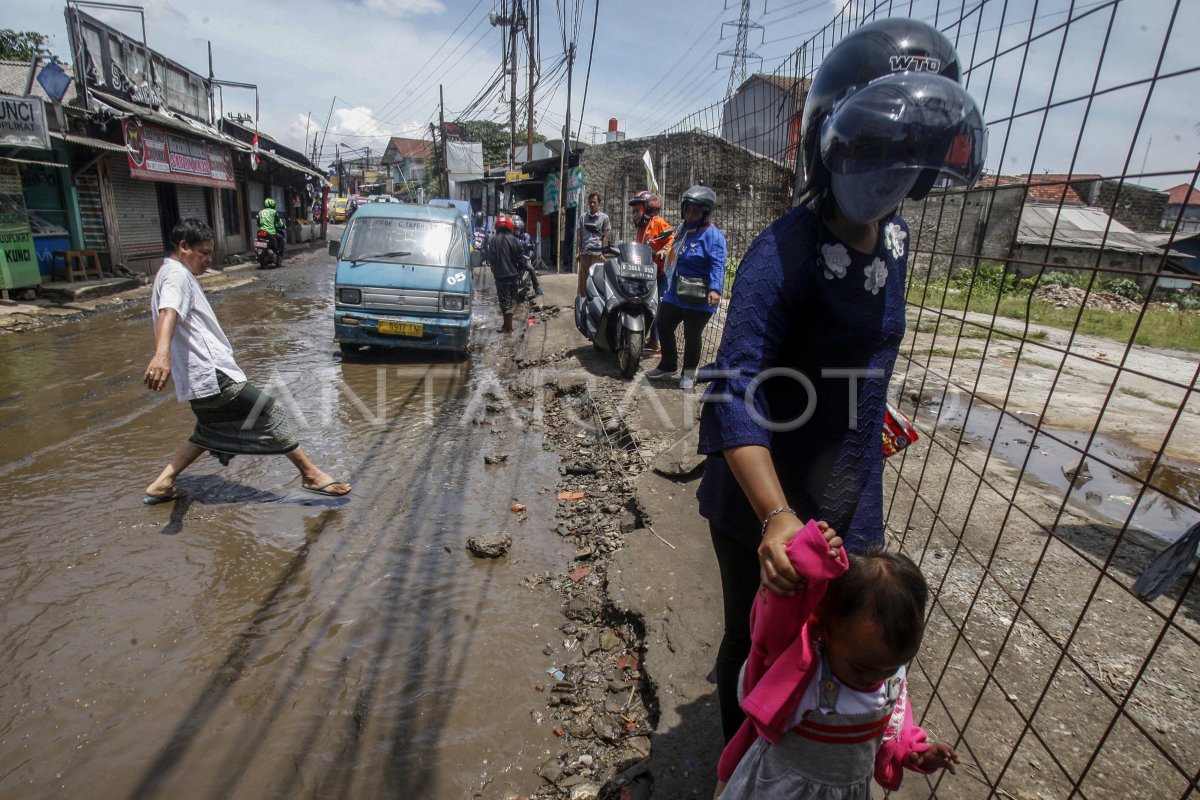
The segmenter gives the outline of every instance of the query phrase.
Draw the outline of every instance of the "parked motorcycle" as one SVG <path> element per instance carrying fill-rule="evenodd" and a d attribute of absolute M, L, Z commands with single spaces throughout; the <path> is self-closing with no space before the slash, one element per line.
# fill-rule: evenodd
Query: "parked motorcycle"
<path fill-rule="evenodd" d="M 277 251 L 279 247 L 277 237 L 259 229 L 254 242 L 254 248 L 260 269 L 269 269 L 279 266 L 282 262 L 282 254 Z"/>
<path fill-rule="evenodd" d="M 591 266 L 586 285 L 587 297 L 576 297 L 575 320 L 577 328 L 601 351 L 616 353 L 621 375 L 628 379 L 636 374 L 642 354 L 645 337 L 656 317 L 658 304 L 656 280 L 657 271 L 649 245 L 627 242 L 605 250 L 606 261 Z"/>

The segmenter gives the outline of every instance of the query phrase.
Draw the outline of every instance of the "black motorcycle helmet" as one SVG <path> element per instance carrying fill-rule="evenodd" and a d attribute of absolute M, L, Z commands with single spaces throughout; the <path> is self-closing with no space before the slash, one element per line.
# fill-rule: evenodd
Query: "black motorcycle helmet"
<path fill-rule="evenodd" d="M 829 175 L 821 161 L 819 144 L 822 124 L 838 101 L 874 80 L 895 73 L 916 72 L 940 75 L 958 83 L 960 76 L 958 56 L 952 43 L 936 28 L 920 20 L 897 17 L 881 19 L 861 26 L 843 38 L 826 56 L 811 84 L 805 101 L 801 131 L 801 162 L 797 171 L 798 177 L 802 176 L 801 194 L 806 197 L 818 194 L 829 186 Z M 922 199 L 932 186 L 937 174 L 933 172 L 922 176 L 912 190 L 914 199 Z"/>
<path fill-rule="evenodd" d="M 847 217 L 861 225 L 879 220 L 896 208 L 921 183 L 941 179 L 954 185 L 971 186 L 980 177 L 986 156 L 986 130 L 977 104 L 958 83 L 940 76 L 921 73 L 899 73 L 876 80 L 838 102 L 822 122 L 820 140 L 820 160 L 828 172 L 832 194 Z"/>
<path fill-rule="evenodd" d="M 702 221 L 707 222 L 713 210 L 718 204 L 717 196 L 711 188 L 701 185 L 696 185 L 689 188 L 680 196 L 680 211 L 682 215 L 684 205 L 689 203 L 702 208 Z"/>

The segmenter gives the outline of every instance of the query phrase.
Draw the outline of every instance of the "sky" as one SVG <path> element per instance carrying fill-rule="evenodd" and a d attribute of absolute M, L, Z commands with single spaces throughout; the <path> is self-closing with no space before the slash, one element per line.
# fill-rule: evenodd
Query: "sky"
<path fill-rule="evenodd" d="M 502 29 L 489 24 L 489 13 L 501 11 L 501 0 L 294 0 L 285 4 L 248 0 L 149 0 L 143 2 L 149 47 L 194 71 L 206 75 L 210 41 L 216 78 L 259 85 L 260 129 L 291 147 L 311 153 L 314 134 L 323 145 L 321 162 L 330 162 L 335 146 L 381 151 L 389 136 L 425 137 L 438 114 L 438 86 L 444 88 L 447 121 L 457 118 L 496 78 L 501 59 Z M 952 35 L 969 70 L 967 83 L 991 128 L 988 169 L 1008 173 L 1069 171 L 1106 174 L 1163 172 L 1140 182 L 1165 188 L 1191 179 L 1200 150 L 1198 55 L 1185 32 L 1200 30 L 1200 3 L 1189 0 L 990 0 Z M 541 0 L 541 84 L 535 92 L 536 130 L 551 139 L 561 135 L 567 104 L 563 39 L 578 40 L 572 87 L 572 127 L 583 142 L 602 141 L 610 117 L 630 137 L 656 134 L 721 101 L 728 83 L 741 2 L 719 0 Z M 750 0 L 747 41 L 748 71 L 776 69 L 852 0 Z M 6 9 L 0 26 L 48 34 L 52 51 L 70 61 L 62 3 L 44 0 Z M 893 0 L 912 16 L 929 18 L 945 30 L 950 18 L 932 19 L 936 8 L 960 8 L 953 0 Z M 466 117 L 508 122 L 507 94 L 495 93 Z M 133 36 L 141 33 L 137 13 L 83 9 Z M 225 90 L 224 112 L 253 112 L 252 90 Z M 1146 85 L 1118 88 L 1148 78 L 1161 54 L 1161 73 L 1179 73 L 1156 84 L 1148 102 Z M 1072 4 L 1079 20 L 1064 34 L 1058 29 Z M 709 127 L 720 118 L 716 110 L 688 119 Z M 1009 51 L 1009 44 L 1038 36 L 1035 47 Z M 518 99 L 525 95 L 524 57 L 518 81 Z M 1084 101 L 1094 79 L 1099 93 L 1092 103 Z M 1055 106 L 1049 113 L 1025 113 L 1049 102 Z"/>

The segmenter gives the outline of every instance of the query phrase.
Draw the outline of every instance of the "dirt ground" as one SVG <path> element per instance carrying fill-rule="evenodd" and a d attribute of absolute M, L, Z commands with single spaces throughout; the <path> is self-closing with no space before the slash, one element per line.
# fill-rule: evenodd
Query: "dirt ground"
<path fill-rule="evenodd" d="M 1052 798 L 1069 796 L 1077 783 L 1086 797 L 1183 797 L 1200 761 L 1200 688 L 1195 597 L 1174 591 L 1148 606 L 1127 591 L 1163 543 L 1162 537 L 1121 531 L 1110 515 L 1095 513 L 1081 488 L 1064 503 L 1064 491 L 987 448 L 986 438 L 962 420 L 968 393 L 1005 408 L 1031 430 L 1039 419 L 1049 433 L 1100 431 L 1105 436 L 1151 454 L 1162 447 L 1186 478 L 1193 475 L 1200 409 L 1193 392 L 1170 384 L 1195 379 L 1196 355 L 1136 348 L 1048 329 L 1020 348 L 1018 323 L 1000 322 L 988 342 L 985 321 L 970 316 L 962 336 L 954 319 L 943 323 L 937 335 L 914 314 L 900 367 L 893 388 L 925 432 L 933 429 L 941 405 L 946 423 L 888 464 L 888 521 L 892 543 L 920 562 L 936 595 L 925 645 L 911 673 L 915 710 L 933 737 L 957 743 L 964 763 L 958 775 L 930 781 L 913 774 L 897 796 Z M 640 618 L 644 627 L 643 668 L 656 717 L 649 765 L 654 798 L 710 797 L 721 743 L 714 688 L 708 680 L 721 634 L 719 585 L 706 525 L 695 511 L 696 479 L 668 479 L 648 470 L 637 477 L 636 496 L 648 526 L 627 534 L 608 571 L 607 594 L 613 608 Z M 544 333 L 525 332 L 530 361 L 563 369 L 591 368 L 602 399 L 627 421 L 647 462 L 686 434 L 698 411 L 695 394 L 638 380 L 627 383 L 596 368 L 597 357 L 573 329 L 569 314 L 570 278 L 543 278 L 549 300 L 565 307 Z M 1071 443 L 1035 452 L 1070 458 Z"/>
<path fill-rule="evenodd" d="M 1200 602 L 1186 581 L 1149 605 L 1127 590 L 1172 533 L 1135 513 L 1139 477 L 1196 505 L 1200 403 L 1195 396 L 1196 356 L 1035 329 L 1023 346 L 1021 324 L 984 318 L 937 318 L 914 312 L 892 387 L 903 409 L 915 417 L 924 437 L 887 464 L 888 528 L 892 543 L 919 562 L 935 594 L 925 644 L 910 673 L 915 714 L 933 737 L 956 743 L 964 762 L 957 776 L 909 777 L 898 797 L 1015 798 L 1188 796 L 1200 764 Z M 693 435 L 700 394 L 618 377 L 615 357 L 594 351 L 572 325 L 573 275 L 542 277 L 549 311 L 532 316 L 510 349 L 527 403 L 543 397 L 549 410 L 545 447 L 558 453 L 564 468 L 558 491 L 585 489 L 589 501 L 560 501 L 559 534 L 580 541 L 576 564 L 543 579 L 564 597 L 564 648 L 574 638 L 612 670 L 591 692 L 628 730 L 612 737 L 617 758 L 604 770 L 565 727 L 562 752 L 548 762 L 543 797 L 702 798 L 711 796 L 721 744 L 716 699 L 710 676 L 721 634 L 719 581 L 705 522 L 696 513 L 697 474 L 668 479 L 650 469 L 659 454 Z M 1092 463 L 1095 480 L 1067 490 L 1062 468 L 1085 447 L 1093 429 L 1109 450 Z M 26 309 L 6 316 L 18 327 L 145 302 L 143 289 L 29 322 Z M 1156 508 L 1178 529 L 1192 523 L 1188 508 L 1162 500 Z M 552 699 L 549 685 L 547 716 L 579 714 L 571 698 Z M 213 275 L 211 291 L 254 280 L 252 273 Z M 590 460 L 606 464 L 599 472 L 573 469 Z M 1140 529 L 1122 533 L 1122 512 Z M 1103 475 L 1110 462 L 1127 475 Z M 601 627 L 620 637 L 604 645 Z"/>

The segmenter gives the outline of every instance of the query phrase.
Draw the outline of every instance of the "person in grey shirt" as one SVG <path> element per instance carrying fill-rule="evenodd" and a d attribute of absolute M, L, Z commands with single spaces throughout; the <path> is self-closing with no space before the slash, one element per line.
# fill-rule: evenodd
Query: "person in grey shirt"
<path fill-rule="evenodd" d="M 577 261 L 579 262 L 577 291 L 579 296 L 586 296 L 586 277 L 591 265 L 603 261 L 602 249 L 608 245 L 611 232 L 611 223 L 609 218 L 604 212 L 600 211 L 601 197 L 598 192 L 591 192 L 588 196 L 588 210 L 580 216 L 580 222 L 577 249 Z"/>

